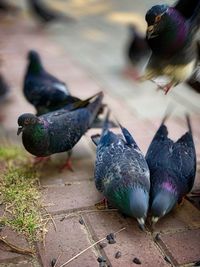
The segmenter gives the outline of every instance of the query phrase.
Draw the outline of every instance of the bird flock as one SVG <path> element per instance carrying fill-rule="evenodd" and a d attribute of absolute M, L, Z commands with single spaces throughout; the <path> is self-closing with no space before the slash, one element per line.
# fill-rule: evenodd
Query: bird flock
<path fill-rule="evenodd" d="M 22 143 L 27 151 L 40 159 L 56 153 L 67 152 L 68 156 L 65 167 L 72 169 L 70 159 L 72 150 L 84 134 L 91 128 L 96 126 L 95 122 L 100 121 L 100 133 L 90 137 L 96 147 L 96 155 L 94 179 L 97 190 L 101 192 L 107 202 L 124 214 L 136 218 L 140 228 L 144 230 L 147 217 L 149 212 L 153 226 L 161 218 L 171 211 L 177 203 L 180 203 L 193 186 L 196 172 L 196 155 L 190 119 L 188 115 L 185 116 L 187 131 L 175 142 L 168 137 L 168 131 L 165 124 L 170 115 L 169 110 L 165 115 L 151 143 L 145 157 L 136 143 L 131 133 L 118 122 L 114 123 L 110 120 L 110 109 L 103 102 L 103 91 L 83 100 L 72 95 L 67 85 L 46 71 L 43 65 L 42 60 L 38 52 L 30 50 L 27 58 L 28 62 L 24 79 L 23 92 L 25 97 L 35 108 L 37 114 L 25 113 L 18 117 L 18 135 L 22 134 Z M 167 75 L 171 81 L 162 88 L 167 93 L 169 89 L 180 83 L 187 81 L 192 75 L 198 64 L 198 44 L 197 35 L 200 19 L 200 0 L 180 0 L 172 6 L 162 5 L 153 6 L 146 14 L 147 28 L 146 39 L 138 35 L 133 27 L 129 30 L 134 33 L 134 42 L 128 47 L 128 57 L 132 64 L 136 65 L 139 61 L 149 57 L 144 75 L 138 79 L 142 80 L 151 80 L 160 75 Z M 56 13 L 49 9 L 38 0 L 28 0 L 35 15 L 44 23 L 66 18 L 61 14 Z M 110 129 L 114 126 L 120 128 L 121 134 L 116 134 Z M 6 92 L 6 84 L 0 75 L 0 85 Z M 103 113 L 107 113 L 102 121 L 98 116 Z"/>

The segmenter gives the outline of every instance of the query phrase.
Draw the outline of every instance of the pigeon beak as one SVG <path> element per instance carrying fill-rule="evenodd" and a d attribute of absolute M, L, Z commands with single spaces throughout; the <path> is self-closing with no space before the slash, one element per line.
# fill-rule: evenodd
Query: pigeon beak
<path fill-rule="evenodd" d="M 153 226 L 158 222 L 159 218 L 160 217 L 152 217 L 151 222 L 152 220 L 152 224 Z"/>
<path fill-rule="evenodd" d="M 156 37 L 156 35 L 154 35 L 155 28 L 154 25 L 150 25 L 149 27 L 148 25 L 147 32 L 147 39 L 150 39 Z"/>
<path fill-rule="evenodd" d="M 138 224 L 139 224 L 139 228 L 143 231 L 145 231 L 145 223 L 144 218 L 137 218 Z"/>
<path fill-rule="evenodd" d="M 19 126 L 18 128 L 17 135 L 21 135 L 20 134 L 23 130 L 23 126 Z"/>

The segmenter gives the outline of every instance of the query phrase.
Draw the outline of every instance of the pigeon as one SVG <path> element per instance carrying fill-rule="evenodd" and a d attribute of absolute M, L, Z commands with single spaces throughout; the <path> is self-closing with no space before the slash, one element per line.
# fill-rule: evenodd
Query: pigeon
<path fill-rule="evenodd" d="M 20 10 L 20 8 L 19 7 L 9 3 L 8 2 L 7 0 L 6 1 L 4 0 L 0 0 L 0 13 L 3 14 L 9 14 L 16 15 Z"/>
<path fill-rule="evenodd" d="M 65 22 L 70 22 L 75 21 L 75 19 L 60 12 L 52 9 L 45 4 L 42 0 L 28 0 L 29 7 L 33 15 L 44 25 L 46 25 L 50 23 L 58 21 Z"/>
<path fill-rule="evenodd" d="M 28 152 L 38 157 L 46 157 L 51 155 L 55 153 L 66 152 L 71 150 L 90 127 L 100 109 L 102 104 L 103 93 L 101 92 L 93 96 L 94 100 L 85 107 L 76 108 L 76 109 L 70 112 L 67 112 L 63 109 L 51 112 L 37 117 L 36 115 L 30 113 L 26 113 L 19 116 L 18 121 L 18 136 L 22 131 L 22 141 L 25 148 Z"/>
<path fill-rule="evenodd" d="M 29 61 L 25 75 L 24 81 L 23 92 L 27 100 L 35 107 L 37 111 L 37 115 L 41 115 L 48 112 L 52 111 L 57 110 L 68 104 L 70 104 L 80 100 L 79 98 L 71 96 L 69 90 L 64 82 L 61 81 L 47 72 L 44 68 L 39 54 L 36 51 L 32 50 L 28 52 L 28 59 Z"/>
<path fill-rule="evenodd" d="M 145 18 L 148 25 L 146 35 L 147 42 L 152 52 L 146 67 L 144 75 L 141 77 L 141 81 L 146 80 L 151 80 L 163 75 L 169 78 L 169 82 L 163 86 L 159 85 L 165 92 L 165 94 L 172 88 L 190 78 L 197 64 L 197 43 L 196 43 L 200 20 L 200 0 L 180 0 L 173 6 L 169 6 L 164 4 L 153 6 L 146 14 Z"/>
<path fill-rule="evenodd" d="M 190 88 L 192 88 L 195 92 L 200 93 L 200 63 L 199 65 L 200 57 L 200 42 L 197 42 L 198 54 L 197 53 L 198 57 L 198 64 L 194 72 L 190 78 L 186 82 L 186 84 L 190 86 Z"/>
<path fill-rule="evenodd" d="M 132 64 L 130 65 L 136 66 L 147 61 L 148 57 L 149 56 L 151 51 L 144 36 L 137 30 L 136 26 L 131 24 L 130 26 L 129 24 L 129 30 L 130 34 L 128 43 L 126 49 L 126 54 L 128 61 Z"/>
<path fill-rule="evenodd" d="M 3 102 L 7 96 L 9 92 L 10 91 L 9 86 L 5 80 L 2 74 L 0 72 L 0 102 Z"/>
<path fill-rule="evenodd" d="M 187 114 L 186 116 L 188 131 L 175 142 L 168 138 L 168 132 L 167 128 L 164 124 L 169 114 L 164 117 L 164 118 L 149 147 L 146 156 L 146 160 L 150 170 L 151 189 L 150 196 L 150 209 L 152 217 L 152 223 L 154 224 L 161 218 L 172 210 L 177 203 L 180 203 L 185 195 L 190 192 L 193 186 L 196 172 L 196 154 L 195 149 L 189 116 Z"/>
<path fill-rule="evenodd" d="M 118 135 L 109 130 L 108 121 L 109 112 L 108 111 L 101 135 L 95 135 L 91 137 L 97 148 L 96 155 L 95 172 L 94 176 L 97 190 L 101 192 L 109 203 L 124 214 L 136 218 L 141 229 L 144 230 L 144 226 L 148 208 L 150 185 L 150 175 L 148 166 L 142 153 L 128 130 L 120 125 L 121 130 L 123 135 Z"/>

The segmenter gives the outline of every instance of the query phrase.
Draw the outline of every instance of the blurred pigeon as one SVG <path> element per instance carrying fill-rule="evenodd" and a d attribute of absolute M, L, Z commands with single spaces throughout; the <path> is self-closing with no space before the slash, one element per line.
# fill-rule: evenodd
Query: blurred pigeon
<path fill-rule="evenodd" d="M 30 6 L 31 11 L 36 18 L 40 20 L 41 23 L 46 24 L 53 22 L 59 21 L 64 22 L 70 22 L 75 21 L 75 19 L 60 12 L 52 9 L 43 2 L 43 0 L 28 0 L 29 8 Z"/>
<path fill-rule="evenodd" d="M 41 59 L 39 55 L 36 51 L 31 50 L 28 54 L 29 63 L 26 72 L 24 82 L 24 86 L 23 91 L 26 98 L 30 103 L 34 105 L 37 111 L 37 115 L 43 114 L 47 112 L 56 110 L 68 104 L 73 103 L 81 99 L 71 96 L 69 91 L 65 83 L 59 80 L 47 72 L 44 68 L 42 64 Z"/>
<path fill-rule="evenodd" d="M 199 41 L 197 42 L 198 54 L 197 52 L 198 58 L 198 65 L 189 80 L 186 81 L 187 85 L 189 85 L 195 92 L 200 93 L 200 43 Z"/>
<path fill-rule="evenodd" d="M 167 76 L 170 80 L 170 82 L 163 86 L 158 86 L 161 88 L 167 93 L 170 89 L 170 88 L 175 86 L 182 82 L 186 81 L 192 74 L 197 64 L 197 50 L 196 39 L 200 21 L 200 0 L 179 0 L 174 6 L 160 5 L 153 6 L 146 14 L 145 18 L 148 25 L 146 36 L 148 44 L 152 51 L 149 61 L 148 61 L 144 76 L 141 77 L 141 80 L 151 80 L 161 75 Z"/>
<path fill-rule="evenodd" d="M 38 117 L 32 114 L 28 113 L 22 114 L 18 119 L 18 136 L 22 131 L 22 141 L 24 146 L 27 151 L 34 155 L 38 157 L 45 157 L 55 153 L 65 152 L 71 150 L 90 127 L 100 109 L 102 104 L 103 93 L 101 92 L 93 96 L 94 101 L 87 106 L 78 108 L 70 112 L 66 112 L 64 109 L 45 114 Z M 67 161 L 66 165 L 67 167 L 68 163 Z"/>
<path fill-rule="evenodd" d="M 6 1 L 4 0 L 0 0 L 0 13 L 3 14 L 1 13 L 6 14 L 11 14 L 16 15 L 20 10 L 20 8 L 19 7 L 9 3 L 8 2 L 7 0 Z"/>
<path fill-rule="evenodd" d="M 143 35 L 139 32 L 138 31 L 135 25 L 129 25 L 129 33 L 130 31 L 128 44 L 126 50 L 127 59 L 133 66 L 134 67 L 140 64 L 144 65 L 150 55 L 151 50 L 150 49 L 148 45 L 144 35 Z"/>
<path fill-rule="evenodd" d="M 2 74 L 0 72 L 0 102 L 1 106 L 0 107 L 1 107 L 0 116 L 0 122 L 3 121 L 4 117 L 4 115 L 2 113 L 3 108 L 2 104 L 4 104 L 7 99 L 8 96 L 10 91 L 9 87 Z"/>
<path fill-rule="evenodd" d="M 9 87 L 2 74 L 0 72 L 0 102 L 5 100 L 5 99 L 7 96 L 9 92 Z"/>
<path fill-rule="evenodd" d="M 96 187 L 104 196 L 110 204 L 117 208 L 123 213 L 129 216 L 137 218 L 140 228 L 144 230 L 144 226 L 148 208 L 150 184 L 149 170 L 145 159 L 133 138 L 126 128 L 120 126 L 123 135 L 117 135 L 110 131 L 107 124 L 109 113 L 107 115 L 101 136 L 97 135 L 92 136 L 92 140 L 97 146 L 95 172 L 95 181 Z"/>
<path fill-rule="evenodd" d="M 175 142 L 168 138 L 168 133 L 167 128 L 164 124 L 168 116 L 166 114 L 147 151 L 146 158 L 150 170 L 151 184 L 151 193 L 150 195 L 152 222 L 155 223 L 163 216 L 171 211 L 176 204 L 181 202 L 183 197 L 192 189 L 194 182 L 196 170 L 196 156 L 189 116 L 186 116 L 188 128 L 189 130 Z"/>

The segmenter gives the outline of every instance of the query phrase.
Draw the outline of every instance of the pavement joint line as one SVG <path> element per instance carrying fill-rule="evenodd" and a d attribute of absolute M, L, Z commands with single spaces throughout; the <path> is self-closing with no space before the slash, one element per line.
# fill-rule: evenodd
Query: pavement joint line
<path fill-rule="evenodd" d="M 85 207 L 76 209 L 72 209 L 64 210 L 53 212 L 49 212 L 51 215 L 56 216 L 65 215 L 63 216 L 64 218 L 66 214 L 67 215 L 66 219 L 68 219 L 69 215 L 72 215 L 72 217 L 76 217 L 77 216 L 76 214 L 80 215 L 81 214 L 85 214 L 95 212 L 118 212 L 118 210 L 116 209 L 111 209 L 101 210 L 95 209 L 95 206 L 91 206 L 89 207 Z"/>

